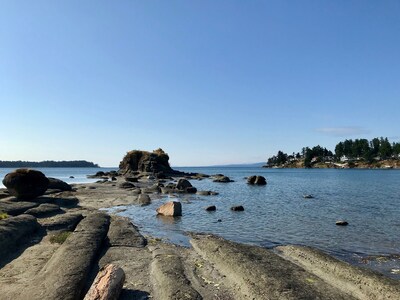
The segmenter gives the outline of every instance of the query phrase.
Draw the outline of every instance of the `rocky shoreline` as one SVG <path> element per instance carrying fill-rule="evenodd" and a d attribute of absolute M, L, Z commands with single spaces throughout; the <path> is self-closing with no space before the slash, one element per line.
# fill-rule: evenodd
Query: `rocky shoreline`
<path fill-rule="evenodd" d="M 117 172 L 97 174 L 98 182 L 68 186 L 54 181 L 44 194 L 37 197 L 20 199 L 4 189 L 0 190 L 0 210 L 9 216 L 0 221 L 0 299 L 84 299 L 101 299 L 88 297 L 87 293 L 100 270 L 111 264 L 124 271 L 122 291 L 118 299 L 400 299 L 400 282 L 375 272 L 347 264 L 313 248 L 297 246 L 281 246 L 272 250 L 231 242 L 216 236 L 196 233 L 191 234 L 191 248 L 176 246 L 151 237 L 144 237 L 129 219 L 98 210 L 123 205 L 144 205 L 167 194 L 182 193 L 199 193 L 203 195 L 212 195 L 212 191 L 195 191 L 189 180 L 201 180 L 208 175 L 196 174 L 172 173 L 167 170 L 149 172 L 135 169 L 122 173 Z M 250 177 L 248 183 L 266 184 L 262 178 Z M 221 173 L 213 177 L 217 182 L 230 182 Z"/>

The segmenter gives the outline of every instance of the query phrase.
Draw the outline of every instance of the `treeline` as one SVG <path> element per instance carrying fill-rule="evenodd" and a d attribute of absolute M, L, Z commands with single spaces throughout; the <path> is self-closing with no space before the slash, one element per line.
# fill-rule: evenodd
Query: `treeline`
<path fill-rule="evenodd" d="M 279 150 L 277 154 L 267 159 L 267 164 L 270 166 L 277 166 L 282 165 L 302 159 L 304 159 L 304 167 L 311 167 L 311 164 L 316 162 L 339 161 L 343 158 L 347 160 L 355 159 L 360 160 L 364 160 L 370 163 L 377 160 L 384 160 L 390 158 L 399 158 L 400 152 L 400 143 L 390 143 L 388 138 L 375 138 L 370 141 L 366 139 L 347 140 L 338 143 L 335 147 L 335 153 L 327 149 L 320 146 L 319 145 L 311 148 L 307 147 L 302 148 L 301 154 L 300 152 L 289 155 Z"/>
<path fill-rule="evenodd" d="M 400 153 L 400 143 L 390 143 L 388 138 L 375 138 L 370 141 L 366 139 L 346 140 L 337 144 L 335 148 L 335 155 L 339 158 L 345 156 L 349 158 L 362 158 L 370 162 L 376 159 L 381 160 L 391 158 L 393 155 L 398 156 Z"/>
<path fill-rule="evenodd" d="M 293 153 L 292 155 L 288 155 L 288 154 L 281 151 L 278 151 L 277 155 L 268 158 L 267 163 L 270 166 L 278 165 L 282 165 L 286 163 L 295 161 L 300 159 L 304 159 L 304 163 L 305 167 L 310 167 L 312 162 L 323 161 L 329 159 L 329 160 L 334 157 L 333 153 L 329 150 L 318 145 L 312 148 L 306 147 L 305 146 L 302 150 L 300 155 L 299 151 L 297 154 Z"/>
<path fill-rule="evenodd" d="M 63 168 L 88 168 L 90 167 L 95 168 L 99 168 L 99 165 L 92 162 L 90 162 L 83 160 L 77 160 L 73 161 L 43 161 L 39 162 L 23 161 L 0 161 L 0 168 L 21 168 L 25 167 L 34 168 L 50 168 L 54 167 Z"/>

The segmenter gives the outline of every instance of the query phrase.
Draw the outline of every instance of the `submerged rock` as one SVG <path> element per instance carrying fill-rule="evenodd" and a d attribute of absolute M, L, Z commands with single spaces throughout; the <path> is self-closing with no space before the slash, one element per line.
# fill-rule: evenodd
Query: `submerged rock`
<path fill-rule="evenodd" d="M 49 183 L 49 179 L 41 172 L 36 170 L 28 169 L 18 169 L 8 174 L 4 177 L 3 182 L 4 186 L 6 186 L 11 195 L 15 196 L 19 199 L 31 199 L 35 198 L 44 194 L 48 187 Z"/>
<path fill-rule="evenodd" d="M 213 195 L 218 195 L 218 193 L 213 191 L 197 191 L 197 193 L 195 194 L 204 196 Z"/>
<path fill-rule="evenodd" d="M 231 209 L 233 211 L 244 211 L 244 207 L 241 205 L 237 206 L 232 206 Z"/>
<path fill-rule="evenodd" d="M 172 217 L 178 216 L 182 216 L 182 206 L 180 202 L 176 201 L 170 201 L 172 202 L 168 202 L 162 205 L 157 209 L 157 213 L 161 215 L 168 216 L 174 216 Z"/>
<path fill-rule="evenodd" d="M 227 176 L 223 176 L 225 175 L 219 176 L 222 174 L 218 174 L 214 177 L 216 178 L 212 181 L 215 182 L 224 183 L 233 182 L 233 180 L 232 180 Z"/>
<path fill-rule="evenodd" d="M 347 226 L 348 224 L 348 222 L 343 220 L 338 220 L 337 222 L 336 220 L 336 225 L 341 226 Z"/>

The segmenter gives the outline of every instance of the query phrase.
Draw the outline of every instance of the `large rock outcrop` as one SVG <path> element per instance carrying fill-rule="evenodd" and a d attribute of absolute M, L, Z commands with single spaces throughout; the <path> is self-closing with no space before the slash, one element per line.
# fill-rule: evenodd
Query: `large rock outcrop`
<path fill-rule="evenodd" d="M 119 165 L 120 173 L 124 175 L 138 171 L 143 172 L 149 172 L 157 174 L 161 172 L 166 174 L 175 173 L 172 169 L 169 164 L 169 156 L 161 148 L 151 152 L 138 150 L 134 150 L 127 153 Z"/>
<path fill-rule="evenodd" d="M 19 199 L 31 199 L 35 198 L 44 194 L 47 189 L 49 184 L 49 179 L 41 172 L 36 170 L 28 169 L 16 169 L 16 170 L 8 174 L 4 177 L 3 182 L 4 186 L 8 189 L 9 193 Z"/>

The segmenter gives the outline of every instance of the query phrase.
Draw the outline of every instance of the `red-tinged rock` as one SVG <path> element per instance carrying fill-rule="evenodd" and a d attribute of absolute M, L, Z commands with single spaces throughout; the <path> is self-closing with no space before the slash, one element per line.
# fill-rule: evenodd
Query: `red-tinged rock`
<path fill-rule="evenodd" d="M 170 201 L 172 202 L 168 202 L 162 205 L 157 209 L 157 213 L 166 216 L 171 216 L 173 217 L 178 216 L 182 216 L 182 207 L 180 202 L 174 201 Z"/>
<path fill-rule="evenodd" d="M 83 300 L 117 300 L 122 290 L 123 285 L 125 280 L 125 274 L 123 269 L 111 264 L 109 264 L 102 269 L 98 274 L 95 279 L 91 287 Z"/>

